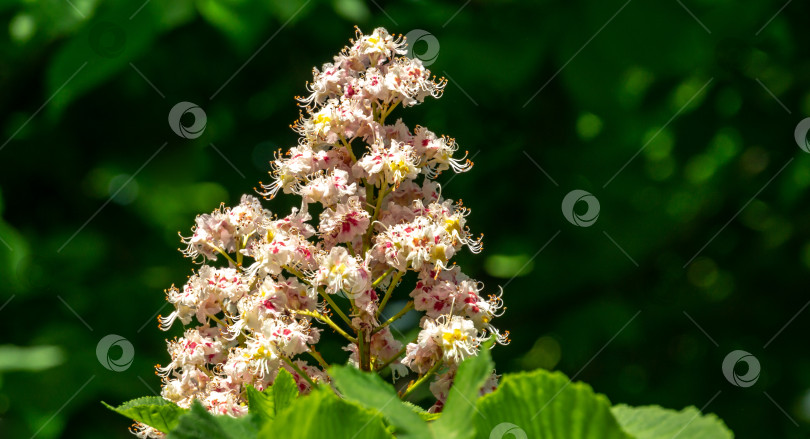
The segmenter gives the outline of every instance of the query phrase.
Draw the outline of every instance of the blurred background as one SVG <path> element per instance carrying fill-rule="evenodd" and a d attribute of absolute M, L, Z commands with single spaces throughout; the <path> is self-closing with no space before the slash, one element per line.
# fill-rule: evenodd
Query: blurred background
<path fill-rule="evenodd" d="M 639 1 L 607 0 L 513 2 L 469 0 L 456 2 L 329 0 L 252 1 L 242 0 L 0 0 L 0 363 L 0 437 L 129 437 L 127 420 L 105 409 L 99 401 L 118 403 L 160 390 L 152 365 L 167 362 L 164 339 L 182 332 L 178 324 L 167 334 L 157 329 L 156 314 L 167 314 L 163 289 L 185 281 L 193 265 L 178 253 L 178 230 L 187 235 L 196 215 L 235 201 L 267 177 L 272 151 L 293 145 L 297 137 L 288 127 L 299 115 L 293 96 L 305 94 L 312 67 L 328 61 L 354 34 L 354 24 L 368 32 L 381 25 L 396 33 L 424 30 L 414 49 L 437 75 L 450 78 L 444 97 L 394 115 L 456 138 L 476 162 L 472 173 L 442 176 L 445 197 L 465 199 L 472 231 L 486 234 L 483 254 L 461 253 L 458 263 L 495 293 L 501 284 L 508 310 L 496 325 L 511 332 L 512 344 L 493 350 L 499 373 L 547 368 L 586 382 L 615 403 L 656 404 L 678 409 L 692 405 L 721 416 L 740 438 L 805 437 L 810 433 L 810 315 L 807 288 L 810 265 L 810 156 L 794 141 L 794 129 L 810 112 L 810 50 L 806 22 L 810 4 L 782 0 L 747 2 L 744 7 L 730 0 Z M 184 100 L 199 105 L 208 117 L 204 133 L 194 140 L 177 136 L 166 121 L 171 107 Z M 565 195 L 578 188 L 599 200 L 599 218 L 587 228 L 567 222 L 561 208 Z M 749 352 L 762 370 L 751 387 L 737 386 L 723 376 L 722 361 L 734 350 Z M 97 358 L 96 345 L 110 333 L 126 340 L 106 339 L 114 359 L 131 344 L 135 361 L 111 371 Z M 296 200 L 283 195 L 265 205 L 284 216 Z M 328 355 L 341 359 L 337 339 L 329 335 Z M 585 215 L 586 203 L 576 203 L 575 215 Z M 747 374 L 741 361 L 735 373 Z"/>

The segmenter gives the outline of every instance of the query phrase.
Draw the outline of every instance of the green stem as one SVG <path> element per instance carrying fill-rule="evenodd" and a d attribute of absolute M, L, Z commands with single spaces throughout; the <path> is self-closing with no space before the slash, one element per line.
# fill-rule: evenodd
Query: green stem
<path fill-rule="evenodd" d="M 395 269 L 396 268 L 392 267 L 387 270 L 377 279 L 372 283 L 372 288 L 376 288 L 388 275 L 392 273 Z"/>
<path fill-rule="evenodd" d="M 363 238 L 364 246 L 364 251 L 370 248 L 371 238 L 374 230 L 375 222 L 378 218 L 381 211 L 383 198 L 387 195 L 387 188 L 388 190 L 387 182 L 383 181 L 380 189 L 377 194 L 376 203 L 372 217 L 369 224 L 369 227 L 365 234 Z"/>
<path fill-rule="evenodd" d="M 389 319 L 385 322 L 373 330 L 372 334 L 378 332 L 406 314 L 408 312 L 414 307 L 414 301 L 409 301 L 402 309 Z"/>
<path fill-rule="evenodd" d="M 367 354 L 369 347 L 365 340 L 365 330 L 358 330 L 358 360 L 361 370 L 366 371 L 370 370 L 370 369 L 366 360 Z"/>
<path fill-rule="evenodd" d="M 317 290 L 320 295 L 327 301 L 332 308 L 342 319 L 346 324 L 352 327 L 351 321 L 342 310 L 338 306 L 330 296 L 329 294 L 325 292 L 323 288 L 318 288 Z"/>
<path fill-rule="evenodd" d="M 304 283 L 309 286 L 311 286 L 311 284 L 309 280 L 298 270 L 294 268 L 287 265 L 283 265 L 285 266 L 281 267 L 297 277 L 300 280 Z"/>
<path fill-rule="evenodd" d="M 327 316 L 316 311 L 300 310 L 296 310 L 295 313 L 301 315 L 303 315 L 315 318 L 330 326 L 330 327 L 352 343 L 357 343 L 357 340 L 353 337 L 352 337 L 342 329 Z"/>
<path fill-rule="evenodd" d="M 374 205 L 374 186 L 370 185 L 364 178 L 363 183 L 365 187 L 366 191 L 366 203 L 365 210 L 371 215 L 375 214 L 372 210 Z M 370 246 L 370 235 L 367 230 L 366 234 L 363 235 L 362 244 L 362 249 L 364 254 L 369 250 Z M 370 222 L 370 230 L 373 230 L 373 224 L 374 223 Z"/>
<path fill-rule="evenodd" d="M 241 250 L 245 248 L 250 235 L 246 235 L 241 241 L 236 253 L 236 261 L 239 266 L 241 266 L 243 261 L 243 256 L 244 256 Z M 252 235 L 253 231 L 251 234 Z"/>
<path fill-rule="evenodd" d="M 219 324 L 224 328 L 227 328 L 228 326 L 215 316 L 210 314 L 207 314 L 207 316 L 215 321 Z"/>
<path fill-rule="evenodd" d="M 431 369 L 408 387 L 401 396 L 402 399 L 406 398 L 409 395 L 418 387 L 426 381 L 441 367 L 442 363 L 441 359 L 439 359 L 434 366 L 431 367 Z"/>
<path fill-rule="evenodd" d="M 345 314 L 337 305 L 331 297 L 324 291 L 322 287 L 316 288 L 317 292 L 321 295 L 338 315 L 351 327 L 352 325 L 351 321 Z M 304 283 L 309 286 L 313 286 L 305 277 L 301 272 L 297 270 L 292 267 L 284 265 L 283 268 L 300 279 Z"/>
<path fill-rule="evenodd" d="M 317 386 L 306 373 L 302 370 L 290 359 L 282 355 L 281 358 L 303 378 L 310 384 L 313 389 Z"/>
<path fill-rule="evenodd" d="M 351 242 L 347 242 L 346 245 L 349 252 L 352 257 L 356 257 L 356 253 L 353 246 Z"/>
<path fill-rule="evenodd" d="M 384 125 L 384 122 L 388 115 L 397 107 L 400 102 L 398 99 L 396 102 L 395 102 L 381 115 L 380 122 L 381 125 Z"/>
<path fill-rule="evenodd" d="M 216 251 L 222 255 L 231 263 L 236 267 L 240 267 L 240 264 L 233 260 L 228 253 L 218 247 L 211 244 L 209 244 L 209 246 L 216 250 Z"/>
<path fill-rule="evenodd" d="M 406 352 L 407 344 L 405 344 L 399 352 L 384 363 L 375 370 L 377 372 L 381 371 L 387 367 L 392 363 L 398 359 L 400 357 Z"/>
<path fill-rule="evenodd" d="M 350 141 L 349 143 L 341 133 L 339 137 L 349 154 L 353 164 L 357 162 L 357 159 L 353 152 L 352 147 Z"/>
<path fill-rule="evenodd" d="M 382 311 L 386 305 L 392 294 L 394 289 L 402 277 L 406 272 L 400 272 L 395 275 L 390 284 L 379 307 L 378 308 L 376 316 L 379 317 Z"/>
<path fill-rule="evenodd" d="M 314 347 L 315 346 L 310 346 L 310 348 L 308 352 L 321 366 L 324 370 L 326 370 L 330 367 L 328 363 L 324 360 L 322 356 Z"/>
<path fill-rule="evenodd" d="M 378 196 L 376 200 L 376 204 L 374 214 L 370 222 L 369 235 L 372 230 L 374 226 L 373 224 L 378 218 L 381 210 L 382 204 L 383 199 L 387 193 L 388 185 L 386 181 L 383 181 L 379 192 L 378 191 Z"/>

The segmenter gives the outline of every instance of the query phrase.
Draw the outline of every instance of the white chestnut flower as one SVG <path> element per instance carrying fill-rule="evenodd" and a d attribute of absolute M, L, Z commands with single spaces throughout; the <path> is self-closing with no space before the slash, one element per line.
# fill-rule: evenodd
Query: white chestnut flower
<path fill-rule="evenodd" d="M 320 203 L 325 206 L 331 206 L 343 201 L 356 193 L 357 186 L 357 182 L 350 182 L 349 173 L 341 169 L 335 169 L 330 173 L 319 172 L 301 182 L 296 186 L 295 191 L 298 195 L 302 196 L 305 203 Z"/>
<path fill-rule="evenodd" d="M 328 208 L 324 210 L 320 217 L 319 233 L 326 244 L 331 245 L 342 243 L 351 242 L 358 236 L 367 232 L 370 221 L 370 215 L 364 208 L 361 203 L 359 197 L 353 196 L 348 199 L 346 203 L 339 204 L 333 208 Z"/>
<path fill-rule="evenodd" d="M 418 159 L 411 145 L 392 140 L 389 146 L 384 146 L 378 143 L 373 146 L 371 151 L 364 155 L 353 168 L 354 175 L 359 178 L 365 178 L 370 184 L 380 186 L 384 181 L 388 186 L 395 187 L 407 180 L 413 180 L 420 173 L 417 165 Z"/>
<path fill-rule="evenodd" d="M 427 318 L 423 320 L 423 325 L 416 343 L 410 343 L 406 349 L 406 355 L 403 363 L 416 372 L 423 373 L 430 369 L 440 358 L 445 364 L 456 365 L 468 357 L 476 355 L 481 341 L 479 334 L 471 320 L 458 316 L 443 315 L 434 320 Z"/>
<path fill-rule="evenodd" d="M 370 288 L 371 284 L 371 274 L 364 264 L 355 257 L 350 255 L 345 247 L 335 246 L 327 253 L 320 256 L 319 261 L 319 267 L 312 278 L 315 285 L 321 285 L 326 287 L 326 292 L 330 294 L 336 294 L 341 291 L 351 295 L 362 293 Z"/>

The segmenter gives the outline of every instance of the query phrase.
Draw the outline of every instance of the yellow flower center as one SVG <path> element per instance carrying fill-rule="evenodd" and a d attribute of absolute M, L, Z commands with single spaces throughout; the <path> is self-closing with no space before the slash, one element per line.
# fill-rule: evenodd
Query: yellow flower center
<path fill-rule="evenodd" d="M 455 231 L 459 234 L 461 234 L 461 228 L 460 224 L 459 219 L 455 217 L 452 217 L 445 220 L 445 230 L 451 234 L 454 230 Z"/>
<path fill-rule="evenodd" d="M 434 246 L 432 250 L 430 255 L 433 260 L 437 260 L 447 262 L 448 258 L 445 249 L 446 249 L 445 245 L 440 244 L 435 246 Z"/>
<path fill-rule="evenodd" d="M 460 329 L 455 329 L 451 332 L 444 332 L 443 337 L 445 345 L 452 346 L 457 342 L 462 341 L 462 342 L 467 341 L 469 337 L 463 334 Z"/>
<path fill-rule="evenodd" d="M 319 115 L 315 116 L 314 121 L 315 126 L 318 131 L 322 131 L 326 128 L 327 128 L 331 120 L 332 119 L 328 116 L 323 114 L 317 114 Z"/>
<path fill-rule="evenodd" d="M 257 349 L 255 354 L 253 355 L 253 359 L 258 359 L 268 357 L 270 356 L 271 352 L 262 345 L 260 345 Z"/>
<path fill-rule="evenodd" d="M 332 275 L 336 273 L 342 275 L 345 271 L 347 267 L 344 263 L 340 264 L 332 267 L 331 271 Z"/>
<path fill-rule="evenodd" d="M 407 164 L 404 160 L 400 160 L 397 162 L 391 162 L 389 166 L 392 171 L 394 172 L 398 172 L 404 175 L 408 173 L 409 168 Z"/>

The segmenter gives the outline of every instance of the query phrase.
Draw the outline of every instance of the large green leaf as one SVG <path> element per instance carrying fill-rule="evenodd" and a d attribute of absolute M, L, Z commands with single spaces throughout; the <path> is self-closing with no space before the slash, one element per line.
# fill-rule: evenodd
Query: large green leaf
<path fill-rule="evenodd" d="M 249 412 L 254 415 L 260 424 L 263 424 L 275 418 L 275 407 L 273 395 L 273 387 L 271 386 L 266 389 L 262 392 L 257 390 L 252 386 L 248 385 L 246 390 L 249 407 Z"/>
<path fill-rule="evenodd" d="M 448 439 L 454 439 L 471 438 L 475 436 L 475 432 L 470 428 L 471 420 L 478 411 L 476 404 L 480 390 L 493 370 L 493 365 L 489 351 L 492 344 L 492 340 L 482 346 L 479 354 L 464 361 L 460 364 L 440 417 L 431 426 L 437 438 Z"/>
<path fill-rule="evenodd" d="M 265 425 L 260 434 L 259 438 L 334 439 L 367 439 L 394 438 L 391 434 L 386 431 L 382 417 L 374 411 L 366 409 L 337 397 L 330 388 L 314 390 L 310 395 L 296 399 L 289 408 L 277 414 L 276 419 Z"/>
<path fill-rule="evenodd" d="M 376 374 L 363 372 L 352 366 L 335 366 L 330 369 L 330 374 L 342 395 L 347 399 L 368 408 L 378 411 L 394 426 L 398 438 L 411 438 L 418 439 L 427 438 L 432 436 L 428 426 L 412 408 L 402 403 L 393 387 L 384 381 Z"/>
<path fill-rule="evenodd" d="M 505 376 L 496 391 L 477 400 L 477 412 L 472 416 L 477 438 L 504 437 L 509 434 L 516 438 L 571 439 L 631 439 L 632 437 L 623 431 L 611 412 L 610 401 L 603 395 L 596 394 L 587 384 L 572 382 L 561 372 L 536 371 Z M 444 419 L 445 413 L 439 421 Z"/>
<path fill-rule="evenodd" d="M 163 432 L 169 432 L 177 425 L 181 416 L 190 410 L 179 407 L 175 404 L 160 397 L 152 396 L 154 397 L 144 397 L 131 400 L 117 407 L 113 407 L 103 402 L 104 405 L 114 411 L 126 417 L 143 423 Z"/>
<path fill-rule="evenodd" d="M 286 369 L 281 369 L 278 374 L 272 386 L 270 386 L 263 391 L 259 391 L 251 386 L 246 387 L 250 413 L 255 415 L 257 422 L 261 425 L 275 418 L 276 414 L 288 407 L 299 394 L 297 385 L 292 375 Z"/>
<path fill-rule="evenodd" d="M 689 407 L 681 411 L 676 411 L 656 406 L 632 407 L 625 405 L 617 405 L 611 409 L 615 417 L 624 430 L 632 435 L 637 439 L 672 439 L 676 438 L 691 439 L 732 439 L 734 435 L 719 418 L 712 414 L 702 415 L 700 411 L 694 407 Z"/>
<path fill-rule="evenodd" d="M 291 405 L 294 400 L 299 396 L 299 392 L 298 387 L 292 374 L 285 369 L 280 369 L 276 378 L 272 386 L 273 392 L 275 414 L 278 414 Z"/>
<path fill-rule="evenodd" d="M 177 427 L 168 434 L 168 439 L 253 439 L 257 437 L 258 430 L 253 421 L 253 415 L 249 414 L 239 418 L 235 418 L 225 415 L 214 415 L 208 412 L 196 399 L 189 412 L 180 417 Z"/>

